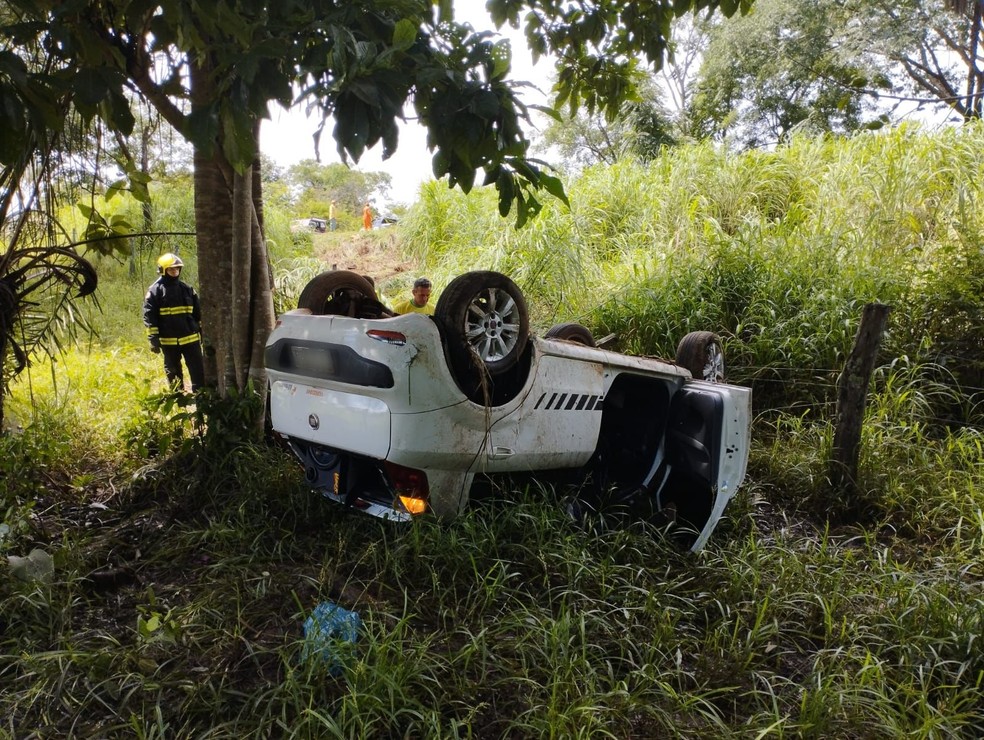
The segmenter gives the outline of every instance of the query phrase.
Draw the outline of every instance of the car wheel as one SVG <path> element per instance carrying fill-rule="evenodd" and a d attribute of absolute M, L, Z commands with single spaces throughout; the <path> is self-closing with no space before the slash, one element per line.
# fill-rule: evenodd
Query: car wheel
<path fill-rule="evenodd" d="M 725 367 L 723 347 L 719 336 L 712 332 L 706 331 L 697 331 L 686 334 L 678 345 L 676 353 L 676 363 L 689 370 L 695 379 L 713 382 L 725 382 Z"/>
<path fill-rule="evenodd" d="M 298 308 L 310 310 L 314 315 L 334 315 L 355 316 L 361 303 L 366 299 L 377 302 L 376 294 L 372 283 L 363 276 L 349 271 L 340 270 L 322 273 L 313 278 L 303 289 L 298 300 Z"/>
<path fill-rule="evenodd" d="M 508 372 L 519 360 L 527 346 L 529 329 L 527 306 L 522 293 L 512 280 L 500 273 L 491 271 L 475 271 L 458 276 L 443 290 L 435 308 L 435 317 L 445 330 L 452 360 L 469 364 L 474 357 L 480 360 L 489 375 L 496 376 Z"/>
<path fill-rule="evenodd" d="M 589 329 L 577 323 L 563 323 L 552 326 L 544 335 L 544 338 L 548 338 L 559 339 L 580 344 L 591 347 L 595 347 L 596 343 Z"/>

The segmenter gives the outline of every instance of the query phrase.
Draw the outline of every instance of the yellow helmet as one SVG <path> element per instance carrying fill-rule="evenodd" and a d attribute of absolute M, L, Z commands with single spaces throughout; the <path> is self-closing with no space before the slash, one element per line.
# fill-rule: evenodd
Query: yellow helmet
<path fill-rule="evenodd" d="M 169 252 L 160 256 L 157 262 L 158 268 L 158 272 L 162 274 L 166 269 L 173 267 L 183 267 L 183 263 L 179 256 Z"/>

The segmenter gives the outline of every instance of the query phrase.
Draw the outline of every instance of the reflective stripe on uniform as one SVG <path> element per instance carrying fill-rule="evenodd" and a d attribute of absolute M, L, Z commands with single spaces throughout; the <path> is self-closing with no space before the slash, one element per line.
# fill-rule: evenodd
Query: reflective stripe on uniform
<path fill-rule="evenodd" d="M 201 340 L 201 336 L 198 332 L 194 334 L 176 338 L 172 337 L 160 337 L 160 344 L 167 346 L 174 346 L 190 344 Z"/>

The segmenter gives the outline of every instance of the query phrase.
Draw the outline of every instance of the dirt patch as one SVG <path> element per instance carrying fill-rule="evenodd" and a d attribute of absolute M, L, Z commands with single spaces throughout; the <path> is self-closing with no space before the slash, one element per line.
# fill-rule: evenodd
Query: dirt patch
<path fill-rule="evenodd" d="M 354 232 L 314 234 L 313 253 L 331 269 L 348 270 L 372 277 L 379 287 L 388 282 L 408 282 L 416 276 L 417 263 L 404 255 L 398 232 L 394 227 L 366 232 Z"/>

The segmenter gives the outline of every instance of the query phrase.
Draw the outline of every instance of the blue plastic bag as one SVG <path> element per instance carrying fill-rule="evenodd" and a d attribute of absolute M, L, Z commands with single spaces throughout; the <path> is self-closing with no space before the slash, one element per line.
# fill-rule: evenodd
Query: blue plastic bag
<path fill-rule="evenodd" d="M 361 627 L 361 619 L 358 614 L 331 602 L 324 602 L 316 606 L 310 617 L 304 622 L 304 641 L 301 660 L 319 659 L 327 665 L 331 676 L 341 675 L 346 657 L 351 655 Z"/>

